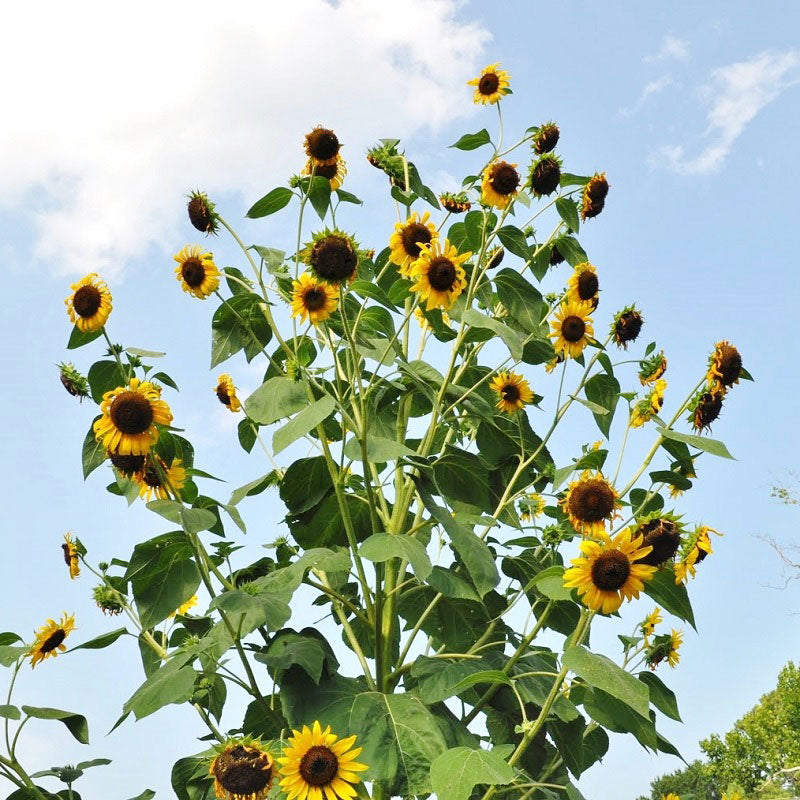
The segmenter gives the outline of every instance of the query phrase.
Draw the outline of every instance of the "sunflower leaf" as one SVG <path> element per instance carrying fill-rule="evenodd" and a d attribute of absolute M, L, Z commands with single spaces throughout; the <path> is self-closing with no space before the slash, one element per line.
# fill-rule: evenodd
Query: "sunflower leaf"
<path fill-rule="evenodd" d="M 401 558 L 409 562 L 415 574 L 420 581 L 426 580 L 431 573 L 432 565 L 423 544 L 411 536 L 405 535 L 391 535 L 387 533 L 376 533 L 364 541 L 359 548 L 359 552 L 362 557 L 376 563 L 384 562 L 393 558 Z"/>
<path fill-rule="evenodd" d="M 491 139 L 488 130 L 484 128 L 477 132 L 472 134 L 465 134 L 456 142 L 449 147 L 467 151 L 476 149 L 486 144 L 491 144 Z"/>
<path fill-rule="evenodd" d="M 321 219 L 324 220 L 330 206 L 331 190 L 331 183 L 329 179 L 320 175 L 316 175 L 311 179 L 308 194 L 309 200 Z"/>
<path fill-rule="evenodd" d="M 20 719 L 21 715 L 19 708 L 13 705 L 4 704 L 0 704 L 0 718 L 16 720 Z"/>
<path fill-rule="evenodd" d="M 336 404 L 334 398 L 329 395 L 324 396 L 308 405 L 274 434 L 272 442 L 273 446 L 273 453 L 276 455 L 295 441 L 308 433 L 323 422 L 334 411 Z"/>
<path fill-rule="evenodd" d="M 98 415 L 90 426 L 83 443 L 82 450 L 82 461 L 84 481 L 88 475 L 103 463 L 106 458 L 106 450 L 96 438 L 93 429 L 94 421 L 100 418 Z"/>
<path fill-rule="evenodd" d="M 308 396 L 305 382 L 295 381 L 287 377 L 275 377 L 269 379 L 259 387 L 246 399 L 244 404 L 248 418 L 261 425 L 270 424 L 304 409 L 308 404 Z"/>
<path fill-rule="evenodd" d="M 82 649 L 101 649 L 109 646 L 122 636 L 128 634 L 127 628 L 122 627 L 110 632 L 105 633 L 88 641 L 76 646 L 72 648 L 69 652 Z"/>
<path fill-rule="evenodd" d="M 512 782 L 515 776 L 514 769 L 506 761 L 508 751 L 512 746 L 503 745 L 490 751 L 460 747 L 449 749 L 437 757 L 431 764 L 430 770 L 432 789 L 439 800 L 468 800 L 476 785 L 506 785 Z"/>
<path fill-rule="evenodd" d="M 89 744 L 89 739 L 88 722 L 83 715 L 57 709 L 45 707 L 38 707 L 23 705 L 21 710 L 30 717 L 38 719 L 61 721 L 68 729 L 77 740 L 83 744 Z"/>
<path fill-rule="evenodd" d="M 687 622 L 696 630 L 696 624 L 687 590 L 684 584 L 676 584 L 674 572 L 671 567 L 665 567 L 655 573 L 651 579 L 645 583 L 644 592 L 667 611 Z"/>
<path fill-rule="evenodd" d="M 643 671 L 638 674 L 638 679 L 648 686 L 650 694 L 650 701 L 653 706 L 670 718 L 679 722 L 682 721 L 679 713 L 676 696 L 656 675 L 648 671 Z"/>
<path fill-rule="evenodd" d="M 579 224 L 578 207 L 573 199 L 566 197 L 558 197 L 555 202 L 556 209 L 559 215 L 571 231 L 577 233 L 579 229 Z"/>
<path fill-rule="evenodd" d="M 277 187 L 269 192 L 254 204 L 248 211 L 246 216 L 252 219 L 264 217 L 274 213 L 285 207 L 291 200 L 294 194 L 291 189 L 284 187 Z"/>
<path fill-rule="evenodd" d="M 69 338 L 67 345 L 67 349 L 75 349 L 80 347 L 93 341 L 101 336 L 103 332 L 103 327 L 90 332 L 83 332 L 76 326 L 74 326 Z"/>
<path fill-rule="evenodd" d="M 683 442 L 690 446 L 717 456 L 730 459 L 734 459 L 724 444 L 720 441 L 700 436 L 681 433 L 663 427 L 656 430 L 660 435 L 665 438 Z"/>

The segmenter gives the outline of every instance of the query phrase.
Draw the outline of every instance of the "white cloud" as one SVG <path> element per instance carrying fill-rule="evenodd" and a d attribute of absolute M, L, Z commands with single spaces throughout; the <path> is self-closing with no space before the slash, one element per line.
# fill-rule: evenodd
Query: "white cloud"
<path fill-rule="evenodd" d="M 668 145 L 661 148 L 650 160 L 651 165 L 664 165 L 682 174 L 708 174 L 719 168 L 746 127 L 764 107 L 774 100 L 787 88 L 800 82 L 800 51 L 793 50 L 785 52 L 766 51 L 746 61 L 738 62 L 714 70 L 709 84 L 701 89 L 701 96 L 710 103 L 707 115 L 708 125 L 703 135 L 707 142 L 697 155 L 689 155 L 684 145 Z"/>
<path fill-rule="evenodd" d="M 36 230 L 35 258 L 60 275 L 97 270 L 109 278 L 119 274 L 126 261 L 144 254 L 149 246 L 170 247 L 183 218 L 182 195 L 197 184 L 212 193 L 241 190 L 248 201 L 302 166 L 301 136 L 317 122 L 335 127 L 345 145 L 345 158 L 361 159 L 365 147 L 381 135 L 405 136 L 471 112 L 469 88 L 464 85 L 489 34 L 457 16 L 458 0 L 398 0 L 394 2 L 302 0 L 284 3 L 243 0 L 224 6 L 205 0 L 163 3 L 147 0 L 127 9 L 107 1 L 47 5 L 48 24 L 42 25 L 40 4 L 16 4 L 6 28 L 36 33 L 8 37 L 0 53 L 0 67 L 5 75 L 3 124 L 0 130 L 0 206 L 21 208 Z"/>
<path fill-rule="evenodd" d="M 688 60 L 689 56 L 689 44 L 688 40 L 679 39 L 671 34 L 666 34 L 662 40 L 661 46 L 658 52 L 644 57 L 644 61 L 650 63 L 673 59 L 683 62 Z"/>
<path fill-rule="evenodd" d="M 648 82 L 643 89 L 634 105 L 628 108 L 620 108 L 620 113 L 625 116 L 630 116 L 637 112 L 645 103 L 650 97 L 661 92 L 668 87 L 675 85 L 675 82 L 671 75 L 665 74 L 659 78 Z"/>

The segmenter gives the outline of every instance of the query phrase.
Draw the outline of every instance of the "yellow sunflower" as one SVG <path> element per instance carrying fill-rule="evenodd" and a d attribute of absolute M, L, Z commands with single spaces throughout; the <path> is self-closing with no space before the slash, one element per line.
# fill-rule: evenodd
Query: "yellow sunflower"
<path fill-rule="evenodd" d="M 133 474 L 141 470 L 144 464 L 144 455 L 121 455 L 108 450 L 106 454 L 112 464 L 120 474 L 126 477 L 131 478 Z"/>
<path fill-rule="evenodd" d="M 73 540 L 70 532 L 64 534 L 64 542 L 61 546 L 63 553 L 64 560 L 69 569 L 69 573 L 71 580 L 76 578 L 80 575 L 79 556 L 78 549 L 76 544 Z"/>
<path fill-rule="evenodd" d="M 306 154 L 312 163 L 319 167 L 331 165 L 336 163 L 342 145 L 335 133 L 331 130 L 318 125 L 305 136 L 304 147 Z"/>
<path fill-rule="evenodd" d="M 326 164 L 315 164 L 313 159 L 309 159 L 303 169 L 301 174 L 305 176 L 310 176 L 313 170 L 313 175 L 323 177 L 329 179 L 331 191 L 334 191 L 340 188 L 347 173 L 346 163 L 339 154 L 332 163 Z"/>
<path fill-rule="evenodd" d="M 212 254 L 203 250 L 199 245 L 187 245 L 173 257 L 178 265 L 175 269 L 175 273 L 184 291 L 199 299 L 204 299 L 217 290 L 219 286 L 221 273 L 214 263 Z"/>
<path fill-rule="evenodd" d="M 517 194 L 521 177 L 515 168 L 517 164 L 511 164 L 504 161 L 495 161 L 484 170 L 481 186 L 482 193 L 481 198 L 482 203 L 500 209 L 505 209 Z"/>
<path fill-rule="evenodd" d="M 529 493 L 522 497 L 519 502 L 520 506 L 520 511 L 519 516 L 521 521 L 526 522 L 539 516 L 543 513 L 546 503 L 545 498 L 538 494 L 533 494 Z"/>
<path fill-rule="evenodd" d="M 102 417 L 95 422 L 93 427 L 96 438 L 105 448 L 118 455 L 143 455 L 149 452 L 159 435 L 156 425 L 169 425 L 173 418 L 167 403 L 160 399 L 161 388 L 147 381 L 143 382 L 133 377 L 127 387 L 119 387 L 104 394 L 100 407 Z"/>
<path fill-rule="evenodd" d="M 143 469 L 132 476 L 133 481 L 139 486 L 139 496 L 148 502 L 153 499 L 168 499 L 183 488 L 186 482 L 187 476 L 186 470 L 181 466 L 181 459 L 175 458 L 169 468 L 162 458 L 155 456 L 159 460 L 155 462 L 152 454 L 145 461 Z"/>
<path fill-rule="evenodd" d="M 31 667 L 51 656 L 56 657 L 58 653 L 66 650 L 66 645 L 62 644 L 75 627 L 73 614 L 68 616 L 65 611 L 60 622 L 50 619 L 35 632 L 36 638 L 26 654 L 31 657 Z"/>
<path fill-rule="evenodd" d="M 709 526 L 699 526 L 688 540 L 684 548 L 680 559 L 675 566 L 675 583 L 679 584 L 688 581 L 689 577 L 696 577 L 696 565 L 703 561 L 707 556 L 713 553 L 709 533 L 713 533 L 722 537 L 722 534 Z"/>
<path fill-rule="evenodd" d="M 642 385 L 646 385 L 654 382 L 663 376 L 667 368 L 667 360 L 664 354 L 663 349 L 660 352 L 640 362 L 639 378 Z"/>
<path fill-rule="evenodd" d="M 403 223 L 396 223 L 394 232 L 389 239 L 390 255 L 390 260 L 397 265 L 402 275 L 407 278 L 411 278 L 411 268 L 413 264 L 421 255 L 421 246 L 438 240 L 438 233 L 434 224 L 429 221 L 430 213 L 426 211 L 421 217 L 415 212 Z"/>
<path fill-rule="evenodd" d="M 299 276 L 299 280 L 293 280 L 292 306 L 292 317 L 300 317 L 303 322 L 307 321 L 315 325 L 325 320 L 338 308 L 338 293 L 336 287 L 331 284 L 317 281 L 310 273 L 306 272 Z"/>
<path fill-rule="evenodd" d="M 650 420 L 661 410 L 664 400 L 664 395 L 667 385 L 665 380 L 661 379 L 656 381 L 655 385 L 645 398 L 637 402 L 632 410 L 630 421 L 631 427 L 640 427 Z"/>
<path fill-rule="evenodd" d="M 709 365 L 707 375 L 707 381 L 709 388 L 721 391 L 725 391 L 738 382 L 742 369 L 742 359 L 738 349 L 727 341 L 727 339 L 717 343 L 714 351 L 709 358 Z"/>
<path fill-rule="evenodd" d="M 599 302 L 599 282 L 596 269 L 590 262 L 583 262 L 575 266 L 574 270 L 568 281 L 567 301 L 578 303 L 589 302 L 594 310 Z"/>
<path fill-rule="evenodd" d="M 652 645 L 648 649 L 645 656 L 647 663 L 651 670 L 655 670 L 658 664 L 666 660 L 671 668 L 675 668 L 680 660 L 679 649 L 683 640 L 683 632 L 673 629 L 670 634 L 656 637 Z"/>
<path fill-rule="evenodd" d="M 664 621 L 659 607 L 655 607 L 653 611 L 645 617 L 644 621 L 639 626 L 643 635 L 645 645 L 649 645 L 649 637 L 653 635 L 656 626 Z"/>
<path fill-rule="evenodd" d="M 650 547 L 642 547 L 642 536 L 632 537 L 631 528 L 626 528 L 613 538 L 599 541 L 584 539 L 580 545 L 582 556 L 572 560 L 573 566 L 564 572 L 564 587 L 577 589 L 583 604 L 593 610 L 608 614 L 618 610 L 624 599 L 638 598 L 639 594 L 644 588 L 644 582 L 650 579 L 655 571 L 655 567 L 635 563 L 648 554 Z"/>
<path fill-rule="evenodd" d="M 662 800 L 681 800 L 681 799 L 678 794 L 672 793 L 671 792 L 665 795 L 662 795 Z"/>
<path fill-rule="evenodd" d="M 217 798 L 232 800 L 263 800 L 272 786 L 276 771 L 273 758 L 260 741 L 247 737 L 240 740 L 228 740 L 210 764 L 209 773 L 214 779 L 214 790 Z"/>
<path fill-rule="evenodd" d="M 551 321 L 552 331 L 549 336 L 555 339 L 554 346 L 556 353 L 561 353 L 567 357 L 576 358 L 581 354 L 595 333 L 590 315 L 592 310 L 590 303 L 577 303 L 573 301 L 563 302 Z"/>
<path fill-rule="evenodd" d="M 190 597 L 187 601 L 182 604 L 173 612 L 169 616 L 170 618 L 186 615 L 187 612 L 198 604 L 198 598 L 196 594 Z"/>
<path fill-rule="evenodd" d="M 446 238 L 443 245 L 439 239 L 429 244 L 421 245 L 421 255 L 412 265 L 412 278 L 417 282 L 410 288 L 419 294 L 420 302 L 426 301 L 426 311 L 438 307 L 448 311 L 466 286 L 465 272 L 462 264 L 473 254 L 470 252 L 459 254 L 456 248 Z"/>
<path fill-rule="evenodd" d="M 484 68 L 480 76 L 467 82 L 467 85 L 476 86 L 473 99 L 476 104 L 495 104 L 505 95 L 510 93 L 509 82 L 510 75 L 505 71 L 498 69 L 500 63 L 495 63 Z"/>
<path fill-rule="evenodd" d="M 566 493 L 560 502 L 574 529 L 588 536 L 605 536 L 605 522 L 614 518 L 620 505 L 617 492 L 600 472 L 592 473 L 586 469 L 579 479 L 570 483 Z"/>
<path fill-rule="evenodd" d="M 95 273 L 91 273 L 69 287 L 74 291 L 65 301 L 70 320 L 84 333 L 98 330 L 104 326 L 112 310 L 112 298 L 106 283 Z"/>
<path fill-rule="evenodd" d="M 520 375 L 512 372 L 501 371 L 490 381 L 490 388 L 498 394 L 497 407 L 500 411 L 511 414 L 521 409 L 533 400 L 533 393 L 527 380 Z"/>
<path fill-rule="evenodd" d="M 237 412 L 241 410 L 241 403 L 236 395 L 236 388 L 230 375 L 223 374 L 219 376 L 217 385 L 214 390 L 216 395 L 220 402 L 232 412 Z"/>
<path fill-rule="evenodd" d="M 323 730 L 319 722 L 315 721 L 311 730 L 305 725 L 301 731 L 294 730 L 288 744 L 283 750 L 283 757 L 278 758 L 282 779 L 279 784 L 287 794 L 287 800 L 337 800 L 351 800 L 357 793 L 353 785 L 362 779 L 355 773 L 367 770 L 367 766 L 353 760 L 363 751 L 361 747 L 351 749 L 356 739 L 355 735 L 340 740 L 337 735 L 332 734 L 329 725 Z"/>

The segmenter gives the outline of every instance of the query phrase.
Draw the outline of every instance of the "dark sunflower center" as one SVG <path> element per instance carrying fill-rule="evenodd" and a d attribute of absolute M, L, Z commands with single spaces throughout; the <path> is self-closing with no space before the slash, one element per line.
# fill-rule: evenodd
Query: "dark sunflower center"
<path fill-rule="evenodd" d="M 625 343 L 636 340 L 641 330 L 643 324 L 643 320 L 640 314 L 635 311 L 627 311 L 620 316 L 616 323 L 615 330 L 615 337 L 619 343 Z"/>
<path fill-rule="evenodd" d="M 348 278 L 354 273 L 357 266 L 357 255 L 347 240 L 341 236 L 331 235 L 319 241 L 314 245 L 311 257 L 312 265 L 317 274 L 329 281 L 338 282 Z"/>
<path fill-rule="evenodd" d="M 428 272 L 428 280 L 432 288 L 438 291 L 447 291 L 453 288 L 456 280 L 456 269 L 454 264 L 446 257 L 440 256 L 431 261 Z"/>
<path fill-rule="evenodd" d="M 99 290 L 95 287 L 91 285 L 83 285 L 75 293 L 73 299 L 73 308 L 78 315 L 84 318 L 92 317 L 100 307 L 102 298 Z"/>
<path fill-rule="evenodd" d="M 514 167 L 507 163 L 502 162 L 493 168 L 489 181 L 490 185 L 498 194 L 505 195 L 512 194 L 518 187 L 520 180 L 519 174 Z"/>
<path fill-rule="evenodd" d="M 563 255 L 559 251 L 556 245 L 553 245 L 552 248 L 549 261 L 550 265 L 556 265 L 561 263 L 565 260 Z"/>
<path fill-rule="evenodd" d="M 184 262 L 181 269 L 182 276 L 186 284 L 191 288 L 195 288 L 202 284 L 205 277 L 205 269 L 200 261 L 194 257 Z"/>
<path fill-rule="evenodd" d="M 706 392 L 701 398 L 695 409 L 694 416 L 694 425 L 699 430 L 709 426 L 716 420 L 720 413 L 722 406 L 722 392 L 712 393 Z"/>
<path fill-rule="evenodd" d="M 140 455 L 120 455 L 109 451 L 108 456 L 114 466 L 121 473 L 128 476 L 141 470 L 144 464 L 144 456 Z"/>
<path fill-rule="evenodd" d="M 701 562 L 707 557 L 708 553 L 705 549 L 697 548 L 697 552 L 698 554 L 695 560 L 695 564 L 699 564 Z"/>
<path fill-rule="evenodd" d="M 220 401 L 222 403 L 226 406 L 229 406 L 231 401 L 230 397 L 224 385 L 220 384 L 216 390 L 216 395 Z"/>
<path fill-rule="evenodd" d="M 228 753 L 222 754 L 217 760 L 214 771 L 215 776 L 220 784 L 230 795 L 246 797 L 257 794 L 270 786 L 273 778 L 273 767 L 267 755 L 254 748 L 237 745 Z"/>
<path fill-rule="evenodd" d="M 310 311 L 317 311 L 324 307 L 327 296 L 323 289 L 316 287 L 312 287 L 305 292 L 303 296 L 305 308 Z"/>
<path fill-rule="evenodd" d="M 609 186 L 607 181 L 603 176 L 598 176 L 592 178 L 586 187 L 586 195 L 593 201 L 604 201 L 609 191 Z"/>
<path fill-rule="evenodd" d="M 514 403 L 520 400 L 520 392 L 518 386 L 511 384 L 505 384 L 501 390 L 500 394 L 506 401 Z"/>
<path fill-rule="evenodd" d="M 63 552 L 64 561 L 68 566 L 71 565 L 72 557 L 72 553 L 69 545 L 65 543 L 61 545 Z"/>
<path fill-rule="evenodd" d="M 302 758 L 299 768 L 300 774 L 305 782 L 313 786 L 321 786 L 329 784 L 338 773 L 338 757 L 327 747 L 318 745 L 310 748 Z"/>
<path fill-rule="evenodd" d="M 335 157 L 339 151 L 340 145 L 338 138 L 331 129 L 318 128 L 306 135 L 307 150 L 308 154 L 314 158 L 322 161 L 331 159 Z"/>
<path fill-rule="evenodd" d="M 211 215 L 206 200 L 200 196 L 193 196 L 188 203 L 188 213 L 191 223 L 194 227 L 202 232 L 208 232 L 211 228 Z"/>
<path fill-rule="evenodd" d="M 159 472 L 151 462 L 145 470 L 143 474 L 143 480 L 149 487 L 156 488 L 163 486 Z"/>
<path fill-rule="evenodd" d="M 597 588 L 603 591 L 617 591 L 624 585 L 630 574 L 630 561 L 624 553 L 616 550 L 609 550 L 598 556 L 591 569 L 592 581 Z"/>
<path fill-rule="evenodd" d="M 599 287 L 599 282 L 596 274 L 590 270 L 585 270 L 579 275 L 577 287 L 578 289 L 578 294 L 581 300 L 586 301 L 592 299 L 597 294 Z"/>
<path fill-rule="evenodd" d="M 552 151 L 555 147 L 558 141 L 560 134 L 559 128 L 553 124 L 542 126 L 534 142 L 534 146 L 535 152 L 541 154 Z"/>
<path fill-rule="evenodd" d="M 602 479 L 590 479 L 575 486 L 570 495 L 568 504 L 569 510 L 574 517 L 582 522 L 598 522 L 610 517 L 614 509 L 615 495 L 610 486 Z"/>
<path fill-rule="evenodd" d="M 496 73 L 491 72 L 482 75 L 478 85 L 478 91 L 484 95 L 490 95 L 496 92 L 499 86 L 499 79 Z"/>
<path fill-rule="evenodd" d="M 574 315 L 570 315 L 563 320 L 561 328 L 561 334 L 566 341 L 572 343 L 578 342 L 584 336 L 586 329 L 585 321 L 581 317 Z"/>
<path fill-rule="evenodd" d="M 117 429 L 125 434 L 134 435 L 144 433 L 149 427 L 153 420 L 153 410 L 147 398 L 137 392 L 128 390 L 121 393 L 112 402 L 109 413 L 110 419 Z"/>
<path fill-rule="evenodd" d="M 405 252 L 411 256 L 419 256 L 421 249 L 420 245 L 430 243 L 432 238 L 430 231 L 426 225 L 415 222 L 405 226 L 402 230 L 401 238 Z"/>
<path fill-rule="evenodd" d="M 643 546 L 652 546 L 652 551 L 639 561 L 640 563 L 657 566 L 662 564 L 674 556 L 680 544 L 680 534 L 676 524 L 668 519 L 655 519 L 644 524 L 637 530 L 637 534 L 643 535 Z"/>
<path fill-rule="evenodd" d="M 544 194 L 550 194 L 556 189 L 559 184 L 560 178 L 560 167 L 557 161 L 553 158 L 549 156 L 544 156 L 535 166 L 531 175 L 531 187 L 534 192 L 539 195 Z"/>
<path fill-rule="evenodd" d="M 66 637 L 66 633 L 63 628 L 59 628 L 51 634 L 42 644 L 39 649 L 39 652 L 44 653 L 50 652 L 58 647 L 63 642 Z"/>
<path fill-rule="evenodd" d="M 725 345 L 720 349 L 719 366 L 719 371 L 722 375 L 721 381 L 724 386 L 730 386 L 739 378 L 742 367 L 742 362 L 741 355 L 734 346 Z"/>

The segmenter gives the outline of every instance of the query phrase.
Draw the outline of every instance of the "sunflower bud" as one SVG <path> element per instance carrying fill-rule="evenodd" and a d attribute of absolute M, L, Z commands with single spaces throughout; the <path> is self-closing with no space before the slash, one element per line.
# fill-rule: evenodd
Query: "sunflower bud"
<path fill-rule="evenodd" d="M 404 155 L 396 149 L 397 140 L 382 140 L 380 144 L 368 149 L 366 157 L 368 162 L 385 173 L 393 185 L 403 188 L 405 184 Z"/>
<path fill-rule="evenodd" d="M 641 385 L 646 385 L 657 381 L 665 372 L 667 368 L 667 361 L 663 350 L 647 359 L 643 359 L 640 363 L 639 377 Z"/>
<path fill-rule="evenodd" d="M 556 156 L 549 154 L 544 154 L 532 165 L 530 173 L 529 182 L 530 187 L 535 196 L 549 195 L 558 188 L 561 174 L 561 159 Z"/>
<path fill-rule="evenodd" d="M 89 384 L 87 379 L 79 373 L 72 363 L 62 362 L 57 365 L 60 371 L 60 379 L 63 386 L 70 395 L 79 397 L 81 403 L 84 397 L 89 396 Z"/>
<path fill-rule="evenodd" d="M 538 133 L 534 137 L 533 141 L 534 151 L 539 155 L 552 151 L 556 146 L 559 139 L 560 133 L 558 126 L 552 122 L 548 122 L 541 126 Z"/>
<path fill-rule="evenodd" d="M 92 594 L 97 605 L 104 613 L 113 616 L 118 615 L 124 610 L 124 605 L 122 595 L 114 589 L 104 584 L 100 584 L 94 588 Z"/>
<path fill-rule="evenodd" d="M 188 214 L 191 224 L 198 230 L 204 233 L 212 235 L 216 235 L 218 230 L 218 224 L 219 216 L 215 211 L 215 205 L 208 198 L 206 194 L 198 191 L 193 191 L 189 196 L 189 201 L 187 207 Z"/>
<path fill-rule="evenodd" d="M 440 195 L 439 200 L 444 208 L 450 213 L 455 214 L 460 214 L 470 210 L 471 204 L 465 192 L 454 193 L 448 192 L 444 192 Z"/>

